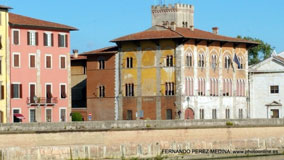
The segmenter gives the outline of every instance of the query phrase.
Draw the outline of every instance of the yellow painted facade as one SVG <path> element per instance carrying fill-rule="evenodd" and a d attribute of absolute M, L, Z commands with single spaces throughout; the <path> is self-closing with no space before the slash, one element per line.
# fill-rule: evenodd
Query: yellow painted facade
<path fill-rule="evenodd" d="M 0 85 L 4 87 L 4 99 L 1 99 L 0 102 L 0 114 L 2 114 L 2 117 L 0 121 L 1 121 L 4 123 L 8 122 L 7 121 L 7 107 L 8 109 L 7 102 L 7 85 L 9 76 L 7 76 L 7 62 L 8 48 L 9 50 L 8 46 L 7 41 L 8 43 L 8 11 L 5 9 L 0 9 L 0 32 L 2 47 L 0 50 L 1 67 L 0 82 L 1 83 Z"/>

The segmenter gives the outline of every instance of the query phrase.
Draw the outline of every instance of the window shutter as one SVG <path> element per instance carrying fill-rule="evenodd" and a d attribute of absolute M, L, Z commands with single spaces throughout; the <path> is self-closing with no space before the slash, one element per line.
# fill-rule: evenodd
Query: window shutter
<path fill-rule="evenodd" d="M 32 55 L 30 57 L 30 67 L 33 68 L 35 67 L 35 57 L 36 56 Z"/>
<path fill-rule="evenodd" d="M 43 33 L 44 39 L 43 43 L 44 41 L 44 46 L 47 46 L 47 40 L 48 42 L 47 38 L 47 34 L 45 33 Z"/>
<path fill-rule="evenodd" d="M 5 86 L 1 85 L 1 99 L 4 99 L 4 87 Z"/>
<path fill-rule="evenodd" d="M 14 31 L 13 34 L 14 32 L 13 37 L 14 35 L 13 40 L 14 38 L 14 44 L 18 45 L 19 43 L 19 31 Z"/>
<path fill-rule="evenodd" d="M 11 98 L 15 98 L 14 95 L 14 86 L 15 85 L 11 84 Z"/>
<path fill-rule="evenodd" d="M 20 98 L 22 98 L 22 84 L 20 84 Z"/>
<path fill-rule="evenodd" d="M 68 35 L 66 33 L 65 38 L 65 44 L 66 42 L 65 47 L 68 47 Z"/>
<path fill-rule="evenodd" d="M 36 32 L 35 35 L 35 41 L 37 47 L 38 45 L 38 40 L 39 42 L 38 37 L 38 32 Z"/>
<path fill-rule="evenodd" d="M 30 45 L 30 32 L 27 32 L 27 45 Z"/>
<path fill-rule="evenodd" d="M 66 98 L 67 97 L 66 92 L 66 86 L 65 85 L 61 85 L 61 98 Z"/>
<path fill-rule="evenodd" d="M 2 49 L 2 36 L 0 36 L 0 49 Z"/>
<path fill-rule="evenodd" d="M 54 36 L 52 32 L 51 37 L 51 46 L 54 46 Z"/>
<path fill-rule="evenodd" d="M 14 67 L 19 67 L 19 55 L 15 54 L 14 57 Z"/>
<path fill-rule="evenodd" d="M 60 57 L 61 59 L 61 69 L 65 69 L 65 57 Z"/>
<path fill-rule="evenodd" d="M 61 47 L 60 43 L 61 45 L 60 39 L 61 41 L 60 34 L 58 34 L 58 47 Z"/>

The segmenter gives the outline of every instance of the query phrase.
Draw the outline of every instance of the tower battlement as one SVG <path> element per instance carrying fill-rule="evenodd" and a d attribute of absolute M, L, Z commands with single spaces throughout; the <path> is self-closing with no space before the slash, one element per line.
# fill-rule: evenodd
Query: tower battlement
<path fill-rule="evenodd" d="M 159 25 L 169 26 L 171 24 L 175 24 L 177 28 L 178 27 L 191 28 L 189 27 L 194 26 L 194 6 L 192 5 L 186 4 L 182 4 L 176 3 L 178 4 L 170 5 L 172 4 L 166 5 L 153 5 L 151 9 L 152 13 L 152 26 Z"/>

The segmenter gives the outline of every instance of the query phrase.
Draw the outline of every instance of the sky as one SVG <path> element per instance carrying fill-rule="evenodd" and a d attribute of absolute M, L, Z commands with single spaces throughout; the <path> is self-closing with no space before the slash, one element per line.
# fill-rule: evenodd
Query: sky
<path fill-rule="evenodd" d="M 80 29 L 71 33 L 71 49 L 78 49 L 80 53 L 114 45 L 110 40 L 126 35 L 142 31 L 151 27 L 151 5 L 155 5 L 159 4 L 159 0 L 0 0 L 0 4 L 9 6 L 13 8 L 10 12 L 44 20 L 55 22 L 72 26 Z M 161 0 L 166 4 L 182 3 L 191 4 L 195 6 L 194 22 L 196 28 L 207 31 L 211 31 L 213 27 L 219 27 L 219 34 L 227 36 L 235 37 L 239 35 L 244 36 L 249 36 L 254 38 L 258 38 L 271 45 L 278 53 L 284 51 L 284 0 Z"/>

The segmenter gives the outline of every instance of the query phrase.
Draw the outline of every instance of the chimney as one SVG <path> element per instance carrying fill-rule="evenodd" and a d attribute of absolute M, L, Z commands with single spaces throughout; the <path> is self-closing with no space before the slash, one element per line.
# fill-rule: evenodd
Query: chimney
<path fill-rule="evenodd" d="M 78 58 L 78 51 L 79 50 L 75 49 L 74 48 L 73 53 L 74 58 Z"/>
<path fill-rule="evenodd" d="M 192 31 L 194 31 L 194 26 L 192 25 L 188 28 Z"/>
<path fill-rule="evenodd" d="M 219 28 L 217 27 L 213 27 L 212 29 L 212 33 L 216 34 L 217 36 L 218 34 Z"/>

